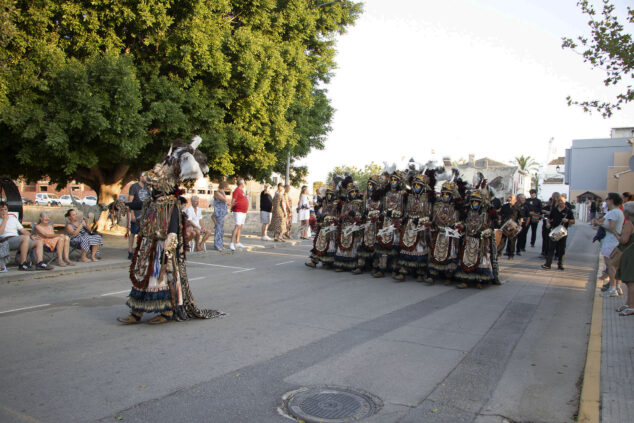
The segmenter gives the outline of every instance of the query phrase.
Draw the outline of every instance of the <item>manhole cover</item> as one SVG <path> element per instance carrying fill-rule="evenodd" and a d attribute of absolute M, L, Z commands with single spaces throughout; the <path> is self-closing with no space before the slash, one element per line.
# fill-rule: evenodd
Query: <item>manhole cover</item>
<path fill-rule="evenodd" d="M 377 412 L 382 406 L 381 400 L 366 392 L 349 388 L 329 386 L 303 388 L 285 395 L 285 408 L 289 415 L 309 423 L 327 423 L 354 422 L 370 416 Z"/>

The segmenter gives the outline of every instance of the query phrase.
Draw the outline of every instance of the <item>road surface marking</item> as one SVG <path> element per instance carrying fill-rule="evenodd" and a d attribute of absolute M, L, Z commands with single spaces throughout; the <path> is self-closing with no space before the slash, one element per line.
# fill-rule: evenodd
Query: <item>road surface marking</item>
<path fill-rule="evenodd" d="M 275 255 L 286 256 L 288 257 L 292 256 L 297 257 L 304 258 L 308 257 L 308 254 L 304 255 L 293 254 L 289 253 L 275 252 L 251 251 L 252 254 L 258 254 Z"/>
<path fill-rule="evenodd" d="M 254 268 L 246 268 L 248 269 L 244 269 L 232 272 L 232 274 L 245 272 L 255 270 Z"/>
<path fill-rule="evenodd" d="M 249 269 L 242 267 L 230 266 L 214 264 L 200 262 L 188 261 L 188 263 L 203 265 L 215 267 L 227 268 L 232 269 L 237 269 L 245 271 L 248 270 L 252 270 L 254 269 Z"/>
<path fill-rule="evenodd" d="M 294 260 L 292 261 L 283 262 L 275 264 L 276 266 L 288 264 L 296 262 Z"/>
<path fill-rule="evenodd" d="M 115 292 L 113 292 L 100 295 L 103 296 L 108 296 L 115 295 L 123 293 L 129 293 L 130 291 L 130 289 L 129 289 L 121 291 Z"/>
<path fill-rule="evenodd" d="M 0 314 L 2 314 L 14 312 L 19 311 L 26 310 L 30 309 L 44 307 L 52 305 L 50 304 L 43 304 L 39 305 L 33 306 L 9 310 L 5 311 L 1 311 Z"/>
<path fill-rule="evenodd" d="M 189 281 L 192 281 L 204 279 L 207 277 L 202 276 L 204 277 L 189 278 Z"/>

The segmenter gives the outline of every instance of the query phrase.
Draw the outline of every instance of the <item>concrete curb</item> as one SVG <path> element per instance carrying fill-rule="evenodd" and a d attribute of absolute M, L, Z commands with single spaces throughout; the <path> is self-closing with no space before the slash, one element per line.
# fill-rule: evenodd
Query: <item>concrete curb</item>
<path fill-rule="evenodd" d="M 68 269 L 60 270 L 56 267 L 55 270 L 49 271 L 44 271 L 40 270 L 36 271 L 20 272 L 16 271 L 16 273 L 1 278 L 0 283 L 11 283 L 34 280 L 53 278 L 70 275 L 91 272 L 125 268 L 130 266 L 130 260 L 118 260 L 114 262 L 111 261 L 107 263 L 90 264 L 89 266 L 73 267 Z"/>
<path fill-rule="evenodd" d="M 76 267 L 61 269 L 57 267 L 52 271 L 38 271 L 22 272 L 16 271 L 9 275 L 3 275 L 0 279 L 0 284 L 5 283 L 11 283 L 52 278 L 90 272 L 127 268 L 130 266 L 130 261 L 126 259 L 121 260 L 115 259 L 106 259 L 104 263 L 91 263 L 85 266 L 80 265 Z M 293 246 L 300 245 L 302 241 L 296 240 L 290 240 L 284 243 L 247 244 L 242 251 L 247 252 L 280 248 L 286 246 Z M 217 253 L 213 248 L 213 241 L 207 241 L 208 252 L 202 253 L 188 253 L 188 257 L 195 257 L 201 254 Z M 122 256 L 127 253 L 127 249 L 120 248 Z M 260 238 L 258 236 L 246 236 L 247 239 L 253 239 Z"/>
<path fill-rule="evenodd" d="M 598 278 L 601 272 L 601 266 L 599 261 L 593 304 L 591 324 L 586 361 L 577 422 L 582 423 L 600 423 L 600 392 L 602 341 L 603 313 L 603 299 L 601 296 L 601 284 Z"/>

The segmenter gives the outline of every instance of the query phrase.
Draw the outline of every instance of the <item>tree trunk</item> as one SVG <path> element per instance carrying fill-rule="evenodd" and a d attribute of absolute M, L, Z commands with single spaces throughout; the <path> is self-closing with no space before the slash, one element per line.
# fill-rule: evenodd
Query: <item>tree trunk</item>
<path fill-rule="evenodd" d="M 123 188 L 123 180 L 118 181 L 113 184 L 101 184 L 99 188 L 98 195 L 98 200 L 99 204 L 107 206 L 117 199 L 118 199 L 119 195 Z M 108 210 L 102 210 L 97 222 L 97 229 L 100 233 L 111 229 L 108 220 Z"/>
<path fill-rule="evenodd" d="M 97 194 L 98 198 L 97 202 L 102 208 L 106 207 L 118 198 L 124 186 L 133 179 L 133 175 L 128 164 L 120 164 L 111 169 L 102 169 L 96 166 L 92 168 L 83 170 L 78 170 L 76 179 L 85 183 L 91 187 Z M 96 218 L 98 214 L 97 231 L 102 231 L 109 229 L 107 224 L 108 210 L 103 210 L 94 214 Z"/>

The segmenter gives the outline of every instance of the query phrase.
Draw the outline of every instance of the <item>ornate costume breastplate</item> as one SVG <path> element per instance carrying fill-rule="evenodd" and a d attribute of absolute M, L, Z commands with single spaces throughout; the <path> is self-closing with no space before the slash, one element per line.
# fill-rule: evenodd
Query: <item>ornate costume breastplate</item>
<path fill-rule="evenodd" d="M 480 232 L 487 228 L 486 221 L 486 214 L 471 210 L 469 212 L 465 222 L 465 230 L 467 235 L 472 236 L 476 236 Z"/>
<path fill-rule="evenodd" d="M 433 220 L 434 224 L 438 227 L 442 227 L 453 226 L 456 222 L 456 215 L 454 207 L 452 204 L 441 203 L 435 207 Z"/>
<path fill-rule="evenodd" d="M 342 209 L 341 220 L 347 222 L 352 222 L 356 218 L 360 218 L 363 213 L 363 201 L 358 199 L 350 201 L 348 201 L 345 203 Z M 354 212 L 354 217 L 350 216 L 350 212 Z"/>
<path fill-rule="evenodd" d="M 403 205 L 402 196 L 402 191 L 389 191 L 385 196 L 385 210 L 398 211 L 402 212 Z"/>
<path fill-rule="evenodd" d="M 408 197 L 407 204 L 406 212 L 408 217 L 415 218 L 419 218 L 429 216 L 430 212 L 430 204 L 426 197 L 426 193 L 421 195 L 412 195 Z"/>

